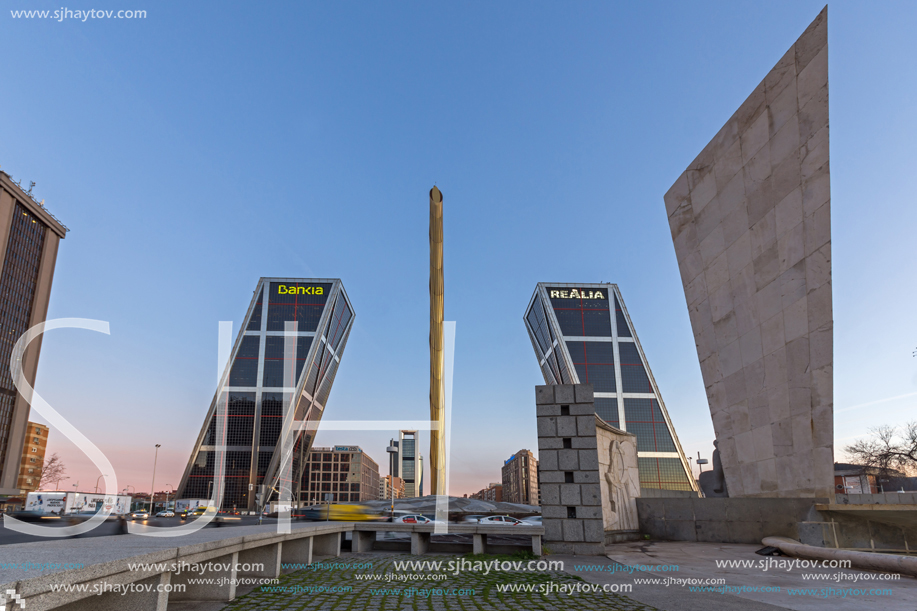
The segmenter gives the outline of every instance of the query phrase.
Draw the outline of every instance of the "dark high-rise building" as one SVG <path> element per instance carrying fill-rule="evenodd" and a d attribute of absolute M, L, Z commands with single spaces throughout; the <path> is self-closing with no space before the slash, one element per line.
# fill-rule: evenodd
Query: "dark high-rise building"
<path fill-rule="evenodd" d="M 419 455 L 419 445 L 418 430 L 401 430 L 397 441 L 392 440 L 391 445 L 397 449 L 394 458 L 394 467 L 392 475 L 403 479 L 404 489 L 404 498 L 411 498 L 422 496 L 422 461 Z"/>
<path fill-rule="evenodd" d="M 224 474 L 222 507 L 252 510 L 261 508 L 283 488 L 289 488 L 293 500 L 297 498 L 302 469 L 314 438 L 314 432 L 301 432 L 296 421 L 318 422 L 322 417 L 354 318 L 353 309 L 339 279 L 308 279 L 262 278 L 258 284 L 219 386 L 210 406 L 175 498 L 204 499 L 214 498 L 214 471 Z M 216 469 L 217 446 L 226 446 L 225 463 L 222 469 Z M 285 430 L 290 443 L 285 456 L 280 447 Z M 225 438 L 222 442 L 217 438 L 221 429 Z"/>
<path fill-rule="evenodd" d="M 524 319 L 546 384 L 593 384 L 596 413 L 610 425 L 637 435 L 640 487 L 679 490 L 698 490 L 617 285 L 611 284 L 581 284 L 539 283 L 527 309 Z"/>
<path fill-rule="evenodd" d="M 30 411 L 29 403 L 18 393 L 13 383 L 9 366 L 13 347 L 24 332 L 33 326 L 45 322 L 59 243 L 66 235 L 68 229 L 49 213 L 42 204 L 36 201 L 4 172 L 0 172 L 0 280 L 0 495 L 19 495 L 18 482 Z M 23 373 L 29 383 L 34 386 L 42 339 L 38 337 L 30 345 L 23 357 Z M 0 497 L 0 507 L 5 502 Z"/>

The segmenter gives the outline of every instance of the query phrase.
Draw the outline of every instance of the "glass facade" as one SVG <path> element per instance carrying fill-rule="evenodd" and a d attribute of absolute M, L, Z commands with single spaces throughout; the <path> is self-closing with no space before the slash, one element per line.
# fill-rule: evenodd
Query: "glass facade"
<path fill-rule="evenodd" d="M 418 432 L 403 430 L 399 432 L 398 453 L 395 459 L 398 466 L 396 473 L 404 481 L 404 498 L 412 498 L 418 496 L 419 492 L 420 476 L 418 462 Z"/>
<path fill-rule="evenodd" d="M 5 365 L 0 367 L 0 478 L 5 467 L 3 458 L 7 452 L 17 394 L 11 375 L 9 365 L 14 345 L 21 335 L 29 328 L 45 236 L 46 225 L 18 202 L 14 207 L 0 282 L 0 362 Z M 18 460 L 10 466 L 18 472 L 20 464 Z"/>
<path fill-rule="evenodd" d="M 353 311 L 339 280 L 275 279 L 261 278 L 233 352 L 225 385 L 209 410 L 199 441 L 193 452 L 178 492 L 178 498 L 206 499 L 212 497 L 217 446 L 226 446 L 225 481 L 222 507 L 248 510 L 256 509 L 255 491 L 287 486 L 296 498 L 300 484 L 309 479 L 297 477 L 306 470 L 313 434 L 300 435 L 292 424 L 293 446 L 288 477 L 283 477 L 284 467 L 280 449 L 285 415 L 295 409 L 295 419 L 319 420 L 330 395 L 331 387 L 352 323 Z M 216 439 L 218 419 L 222 419 L 224 440 Z"/>
<path fill-rule="evenodd" d="M 539 283 L 524 318 L 546 384 L 593 384 L 596 414 L 606 422 L 636 435 L 642 487 L 691 490 L 696 487 L 668 418 L 617 286 L 612 284 L 590 284 L 580 285 Z"/>

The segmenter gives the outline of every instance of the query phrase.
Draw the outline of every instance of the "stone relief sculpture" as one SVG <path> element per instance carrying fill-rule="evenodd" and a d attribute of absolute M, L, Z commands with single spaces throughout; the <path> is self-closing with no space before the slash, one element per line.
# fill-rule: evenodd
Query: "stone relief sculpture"
<path fill-rule="evenodd" d="M 633 482 L 633 472 L 628 467 L 624 449 L 621 441 L 616 439 L 609 444 L 609 467 L 605 474 L 608 499 L 607 509 L 614 514 L 612 521 L 612 527 L 616 530 L 633 530 L 638 529 L 638 523 L 635 499 L 639 494 L 639 483 Z"/>

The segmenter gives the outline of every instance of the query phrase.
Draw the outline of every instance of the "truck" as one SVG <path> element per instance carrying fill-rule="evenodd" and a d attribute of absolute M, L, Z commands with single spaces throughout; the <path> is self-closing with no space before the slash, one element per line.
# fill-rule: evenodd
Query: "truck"
<path fill-rule="evenodd" d="M 40 491 L 28 493 L 25 506 L 25 511 L 41 514 L 58 515 L 87 514 L 110 509 L 111 515 L 121 515 L 129 512 L 131 504 L 131 495 L 108 495 L 104 493 L 72 492 L 47 492 Z"/>

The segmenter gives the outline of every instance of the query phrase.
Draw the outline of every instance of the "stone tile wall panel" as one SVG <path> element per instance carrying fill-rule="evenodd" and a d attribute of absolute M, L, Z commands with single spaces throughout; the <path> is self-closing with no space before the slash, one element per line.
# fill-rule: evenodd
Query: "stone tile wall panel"
<path fill-rule="evenodd" d="M 833 494 L 833 325 L 831 277 L 827 13 L 824 9 L 672 186 L 664 199 L 729 494 L 733 497 L 823 497 Z"/>

